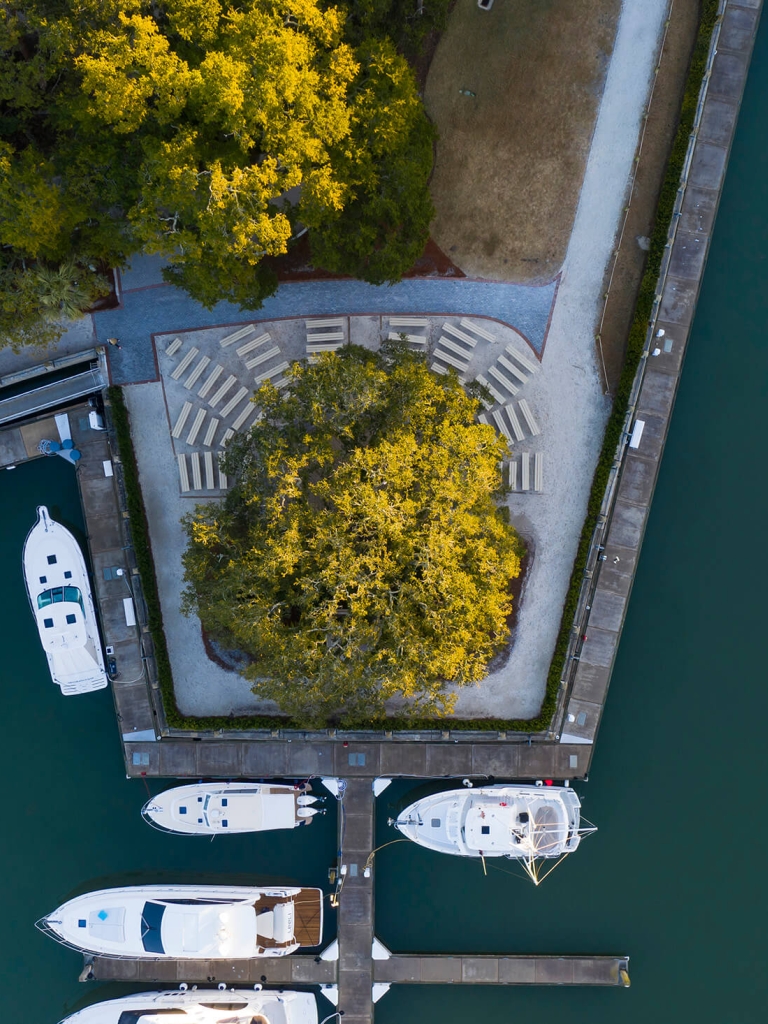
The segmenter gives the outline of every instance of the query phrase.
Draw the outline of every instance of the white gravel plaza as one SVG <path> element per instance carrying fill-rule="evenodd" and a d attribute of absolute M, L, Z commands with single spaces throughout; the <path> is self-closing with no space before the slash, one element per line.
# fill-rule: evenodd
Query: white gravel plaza
<path fill-rule="evenodd" d="M 514 642 L 507 662 L 477 686 L 460 691 L 456 709 L 457 717 L 529 718 L 536 715 L 541 705 L 562 608 L 609 407 L 596 359 L 594 339 L 607 267 L 623 214 L 643 112 L 648 98 L 668 0 L 625 0 L 572 234 L 555 303 L 540 372 L 530 372 L 537 357 L 513 327 L 483 320 L 479 311 L 467 311 L 468 319 L 495 337 L 494 343 L 478 335 L 464 373 L 467 380 L 482 374 L 512 411 L 500 418 L 513 439 L 512 456 L 518 486 L 508 499 L 513 521 L 535 553 L 522 597 Z M 178 614 L 185 538 L 178 520 L 198 502 L 217 499 L 228 481 L 218 478 L 216 455 L 228 429 L 247 427 L 256 415 L 246 396 L 235 402 L 241 387 L 255 388 L 255 377 L 267 372 L 279 383 L 282 364 L 306 355 L 307 327 L 299 319 L 245 325 L 242 337 L 222 346 L 238 327 L 211 328 L 155 337 L 161 381 L 125 387 L 147 512 L 178 704 L 183 714 L 220 715 L 275 711 L 271 704 L 257 701 L 244 677 L 220 667 L 206 656 L 198 621 Z M 386 316 L 355 317 L 314 329 L 374 348 L 389 330 L 403 330 L 426 338 L 432 361 L 448 367 L 435 348 L 457 359 L 456 350 L 439 341 L 442 336 L 465 350 L 468 345 L 442 326 L 472 334 L 459 317 L 431 318 L 425 327 L 390 326 Z M 520 390 L 511 396 L 491 368 Z M 197 394 L 218 366 L 222 367 L 203 396 Z M 487 414 L 492 425 L 503 406 L 497 404 Z M 535 493 L 537 463 L 541 473 L 541 492 Z M 527 470 L 529 490 L 520 490 Z M 173 376 L 187 355 L 190 360 Z"/>

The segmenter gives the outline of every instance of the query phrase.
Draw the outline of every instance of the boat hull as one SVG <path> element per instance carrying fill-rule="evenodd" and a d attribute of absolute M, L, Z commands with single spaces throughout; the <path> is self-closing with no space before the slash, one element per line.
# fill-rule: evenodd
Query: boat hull
<path fill-rule="evenodd" d="M 287 785 L 239 782 L 226 783 L 214 782 L 175 787 L 152 797 L 142 808 L 143 819 L 154 827 L 173 834 L 210 836 L 290 829 L 309 824 L 318 810 L 312 806 L 318 800 L 310 794 L 308 785 Z"/>
<path fill-rule="evenodd" d="M 312 993 L 280 990 L 280 992 L 231 989 L 227 990 L 194 988 L 157 992 L 141 992 L 93 1004 L 63 1019 L 59 1024 L 120 1024 L 127 1019 L 123 1014 L 137 1018 L 136 1024 L 162 1024 L 171 1010 L 176 1024 L 251 1024 L 254 1019 L 265 1024 L 317 1024 L 318 1016 L 316 999 Z"/>
<path fill-rule="evenodd" d="M 92 593 L 85 560 L 81 549 L 74 537 L 66 528 L 52 519 L 44 505 L 37 508 L 38 520 L 26 537 L 23 552 L 23 566 L 26 589 L 52 679 L 65 696 L 82 694 L 105 688 L 108 684 Z"/>
<path fill-rule="evenodd" d="M 579 844 L 580 800 L 571 787 L 550 787 L 526 785 L 496 785 L 487 787 L 445 791 L 417 800 L 406 808 L 392 824 L 406 837 L 432 851 L 453 855 L 478 858 L 503 857 L 522 860 L 558 858 L 575 850 Z"/>

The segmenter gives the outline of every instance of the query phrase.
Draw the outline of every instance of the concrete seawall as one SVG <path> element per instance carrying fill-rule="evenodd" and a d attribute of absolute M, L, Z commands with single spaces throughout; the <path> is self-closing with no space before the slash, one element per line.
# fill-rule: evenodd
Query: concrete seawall
<path fill-rule="evenodd" d="M 645 347 L 632 392 L 625 426 L 593 539 L 573 631 L 554 730 L 560 743 L 594 745 L 619 643 L 671 419 L 704 272 L 762 7 L 762 0 L 723 0 L 714 34 L 667 243 Z"/>

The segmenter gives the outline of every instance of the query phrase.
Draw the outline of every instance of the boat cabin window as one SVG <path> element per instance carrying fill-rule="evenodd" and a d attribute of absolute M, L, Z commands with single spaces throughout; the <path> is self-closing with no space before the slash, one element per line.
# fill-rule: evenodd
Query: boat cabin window
<path fill-rule="evenodd" d="M 231 1011 L 239 1011 L 247 1008 L 248 1003 L 240 1001 L 241 1002 L 210 1003 L 212 1004 L 200 1003 L 201 1006 L 208 1009 Z"/>
<path fill-rule="evenodd" d="M 123 1011 L 118 1019 L 117 1024 L 139 1024 L 142 1017 L 150 1017 L 162 1015 L 167 1015 L 186 1016 L 186 1011 L 181 1008 L 155 1008 L 139 1010 Z"/>
<path fill-rule="evenodd" d="M 141 917 L 142 944 L 145 951 L 159 953 L 165 952 L 162 942 L 161 931 L 161 923 L 166 907 L 160 904 L 149 901 L 144 904 Z"/>
<path fill-rule="evenodd" d="M 38 595 L 37 600 L 38 609 L 42 609 L 52 604 L 64 602 L 69 603 L 75 603 L 79 604 L 84 615 L 84 607 L 81 592 L 78 587 L 68 586 L 56 587 L 47 590 Z"/>

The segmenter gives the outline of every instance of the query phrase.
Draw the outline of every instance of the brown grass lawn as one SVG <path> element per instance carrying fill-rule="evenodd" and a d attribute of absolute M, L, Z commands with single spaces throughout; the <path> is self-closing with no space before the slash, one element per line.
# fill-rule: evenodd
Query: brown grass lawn
<path fill-rule="evenodd" d="M 496 0 L 491 12 L 480 11 L 475 0 L 457 0 L 429 71 L 425 93 L 426 107 L 440 134 L 431 191 L 437 211 L 431 235 L 448 256 L 468 275 L 515 281 L 551 280 L 562 264 L 572 226 L 597 111 L 615 34 L 621 0 Z M 472 90 L 477 98 L 462 96 L 460 89 Z"/>

